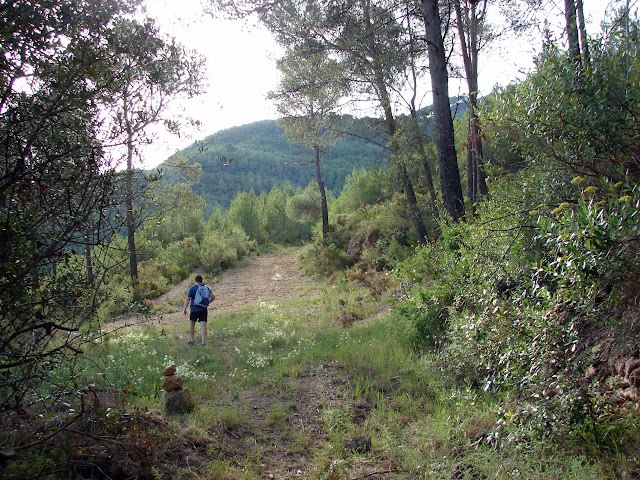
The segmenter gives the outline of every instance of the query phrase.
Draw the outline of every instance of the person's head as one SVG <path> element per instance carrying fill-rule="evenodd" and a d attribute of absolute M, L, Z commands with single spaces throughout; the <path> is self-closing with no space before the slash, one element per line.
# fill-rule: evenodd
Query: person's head
<path fill-rule="evenodd" d="M 203 277 L 201 275 L 197 275 L 195 278 L 196 283 L 202 283 L 203 281 Z"/>

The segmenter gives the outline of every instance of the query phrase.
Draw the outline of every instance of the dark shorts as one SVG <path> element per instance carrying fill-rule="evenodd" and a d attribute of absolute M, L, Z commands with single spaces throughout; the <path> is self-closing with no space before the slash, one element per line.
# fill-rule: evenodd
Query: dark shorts
<path fill-rule="evenodd" d="M 190 321 L 195 323 L 196 321 L 201 322 L 207 322 L 207 314 L 208 312 L 205 308 L 205 310 L 193 312 L 190 313 Z"/>

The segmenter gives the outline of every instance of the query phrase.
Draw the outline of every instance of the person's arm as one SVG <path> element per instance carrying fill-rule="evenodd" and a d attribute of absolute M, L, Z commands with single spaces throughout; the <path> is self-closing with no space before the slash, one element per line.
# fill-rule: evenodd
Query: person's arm
<path fill-rule="evenodd" d="M 191 300 L 191 297 L 187 296 L 185 300 L 183 311 L 184 315 L 186 315 L 188 314 L 187 309 Z"/>

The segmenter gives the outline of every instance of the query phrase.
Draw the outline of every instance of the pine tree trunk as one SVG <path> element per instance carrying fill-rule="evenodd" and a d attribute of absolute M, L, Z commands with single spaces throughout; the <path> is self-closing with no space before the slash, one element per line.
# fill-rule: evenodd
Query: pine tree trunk
<path fill-rule="evenodd" d="M 588 40 L 585 21 L 583 5 L 583 0 L 576 0 L 576 6 L 577 14 L 579 22 L 580 44 L 582 49 L 582 57 L 585 68 L 590 68 L 591 64 L 590 54 L 588 44 Z"/>
<path fill-rule="evenodd" d="M 94 272 L 92 260 L 91 250 L 91 246 L 89 240 L 89 235 L 86 235 L 85 252 L 86 267 L 87 277 L 87 283 L 91 285 L 93 284 L 95 279 L 94 276 Z"/>
<path fill-rule="evenodd" d="M 329 228 L 328 211 L 327 201 L 325 187 L 324 182 L 322 178 L 320 164 L 320 147 L 317 145 L 314 146 L 315 158 L 315 162 L 316 178 L 320 192 L 321 199 L 322 219 L 322 228 L 323 238 L 327 238 Z"/>
<path fill-rule="evenodd" d="M 133 213 L 132 188 L 130 188 L 127 193 L 126 205 L 127 215 L 126 213 L 127 234 L 129 253 L 130 275 L 132 279 L 138 278 L 138 267 L 137 254 L 135 240 L 135 219 Z"/>
<path fill-rule="evenodd" d="M 423 10 L 428 48 L 429 67 L 433 93 L 433 104 L 436 144 L 443 202 L 446 210 L 456 222 L 464 216 L 464 202 L 455 146 L 454 131 L 449 100 L 447 65 L 441 30 L 441 22 L 437 0 L 425 0 L 423 4 Z"/>
<path fill-rule="evenodd" d="M 581 57 L 579 41 L 578 29 L 577 12 L 575 0 L 565 0 L 565 12 L 566 30 L 569 50 L 569 54 L 572 60 L 577 67 L 581 67 Z"/>
<path fill-rule="evenodd" d="M 130 276 L 133 280 L 138 278 L 138 263 L 135 239 L 135 221 L 133 205 L 133 145 L 131 142 L 132 134 L 129 130 L 128 135 L 128 142 L 127 146 L 128 150 L 127 159 L 126 186 L 126 218 L 127 234 L 129 253 Z"/>
<path fill-rule="evenodd" d="M 480 25 L 475 3 L 471 2 L 463 17 L 460 0 L 454 0 L 454 7 L 456 16 L 459 40 L 461 45 L 469 94 L 469 117 L 467 149 L 467 195 L 472 206 L 480 197 L 488 194 L 484 169 L 482 136 L 481 135 L 477 112 L 478 82 L 478 33 Z M 480 17 L 485 17 L 483 12 Z M 469 39 L 467 43 L 467 34 Z"/>
<path fill-rule="evenodd" d="M 417 202 L 413 186 L 405 166 L 398 161 L 398 167 L 400 178 L 408 204 L 409 212 L 413 222 L 419 244 L 426 245 L 426 238 L 427 234 Z M 400 150 L 396 136 L 397 131 L 395 118 L 392 111 L 388 93 L 383 80 L 379 78 L 377 82 L 377 86 L 380 97 L 381 104 L 385 115 L 385 120 L 388 132 L 391 139 L 392 157 L 395 157 Z M 379 72 L 376 72 L 380 77 Z"/>

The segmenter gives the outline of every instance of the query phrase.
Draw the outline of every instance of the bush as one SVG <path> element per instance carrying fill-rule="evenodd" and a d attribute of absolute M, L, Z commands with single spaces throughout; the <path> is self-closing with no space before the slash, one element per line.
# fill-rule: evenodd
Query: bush
<path fill-rule="evenodd" d="M 640 277 L 638 232 L 640 232 L 640 186 L 627 178 L 613 185 L 604 178 L 597 186 L 586 186 L 574 202 L 565 202 L 555 209 L 550 216 L 540 216 L 538 221 L 542 229 L 541 239 L 553 253 L 553 257 L 545 268 L 560 288 L 558 301 L 571 302 L 574 308 L 579 308 L 582 312 L 599 313 L 610 310 L 622 293 L 623 286 L 633 282 L 632 291 L 640 291 L 640 283 L 636 280 Z M 581 183 L 585 180 L 577 176 L 573 183 Z"/>
<path fill-rule="evenodd" d="M 346 177 L 344 186 L 339 197 L 331 204 L 332 210 L 337 214 L 341 214 L 354 212 L 364 205 L 373 205 L 377 203 L 382 196 L 382 185 L 380 172 L 373 170 L 369 171 L 362 169 L 358 172 L 354 169 L 351 174 Z"/>
<path fill-rule="evenodd" d="M 288 200 L 286 208 L 286 213 L 289 217 L 305 223 L 309 222 L 314 223 L 321 219 L 322 210 L 320 192 L 317 184 L 311 183 L 302 191 L 297 193 Z"/>
<path fill-rule="evenodd" d="M 200 251 L 200 262 L 208 271 L 213 272 L 231 266 L 240 258 L 249 254 L 249 252 L 257 250 L 257 241 L 249 239 L 248 235 L 238 226 L 230 226 L 218 231 L 208 233 L 203 240 Z"/>
<path fill-rule="evenodd" d="M 195 237 L 188 237 L 179 241 L 170 244 L 159 256 L 169 264 L 173 264 L 177 269 L 176 275 L 170 274 L 169 278 L 173 280 L 178 276 L 177 281 L 185 277 L 191 270 L 199 264 L 200 254 L 200 246 Z"/>
<path fill-rule="evenodd" d="M 258 198 L 253 191 L 247 192 L 239 192 L 231 202 L 228 210 L 225 216 L 226 220 L 232 224 L 238 226 L 252 239 L 260 243 L 264 242 L 266 234 L 264 229 L 265 225 L 264 209 Z"/>
<path fill-rule="evenodd" d="M 416 327 L 416 345 L 437 348 L 456 349 L 456 368 L 477 372 L 477 344 L 467 344 L 468 329 L 477 332 L 482 328 L 468 327 L 481 315 L 507 292 L 517 288 L 541 255 L 535 239 L 536 227 L 532 224 L 530 212 L 514 211 L 516 205 L 536 204 L 537 199 L 533 196 L 537 189 L 532 181 L 532 186 L 525 188 L 508 187 L 499 183 L 495 185 L 493 196 L 478 205 L 476 216 L 465 223 L 440 222 L 440 238 L 414 250 L 410 256 L 399 263 L 394 271 L 402 285 L 398 296 L 400 301 L 396 310 L 397 314 L 412 321 Z M 523 172 L 521 178 L 527 180 L 537 178 L 528 172 Z"/>
<path fill-rule="evenodd" d="M 315 276 L 327 277 L 346 267 L 348 263 L 348 257 L 346 252 L 334 243 L 330 241 L 319 240 L 306 247 L 300 255 L 299 260 L 301 269 L 306 275 Z"/>

